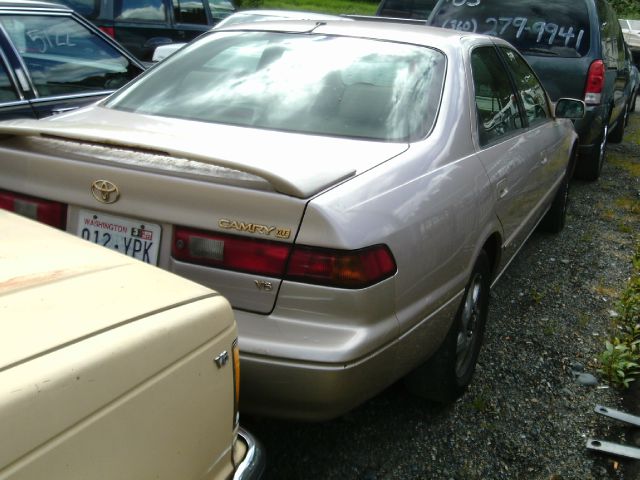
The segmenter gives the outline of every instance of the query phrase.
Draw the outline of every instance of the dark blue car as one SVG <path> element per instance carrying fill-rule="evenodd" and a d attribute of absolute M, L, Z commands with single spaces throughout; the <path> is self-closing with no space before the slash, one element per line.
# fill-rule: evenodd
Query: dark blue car
<path fill-rule="evenodd" d="M 15 118 L 40 118 L 56 113 L 80 107 L 97 101 L 125 84 L 143 71 L 144 67 L 141 63 L 114 41 L 68 7 L 44 2 L 0 1 L 0 120 Z"/>

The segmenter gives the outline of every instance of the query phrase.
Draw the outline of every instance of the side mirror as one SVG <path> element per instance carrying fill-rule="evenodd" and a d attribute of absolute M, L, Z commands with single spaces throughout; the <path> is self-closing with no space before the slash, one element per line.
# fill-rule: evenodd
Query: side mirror
<path fill-rule="evenodd" d="M 585 103 L 580 100 L 568 98 L 560 98 L 555 104 L 555 117 L 558 118 L 579 119 L 584 117 L 585 113 Z"/>

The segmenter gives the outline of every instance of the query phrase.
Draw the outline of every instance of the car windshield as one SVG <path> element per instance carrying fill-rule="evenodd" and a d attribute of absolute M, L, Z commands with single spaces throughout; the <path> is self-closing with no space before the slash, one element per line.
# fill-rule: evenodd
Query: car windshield
<path fill-rule="evenodd" d="M 567 57 L 580 57 L 586 54 L 590 47 L 590 34 L 588 10 L 584 0 L 555 0 L 551 2 L 542 2 L 538 0 L 495 0 L 491 1 L 473 0 L 442 0 L 431 14 L 430 25 L 497 36 L 508 41 L 525 54 Z"/>
<path fill-rule="evenodd" d="M 424 137 L 432 127 L 439 106 L 445 70 L 445 56 L 434 49 L 419 46 L 363 39 L 324 35 L 244 31 L 240 32 L 216 32 L 186 47 L 138 81 L 111 97 L 106 106 L 120 110 L 200 121 L 313 134 L 364 138 L 389 141 L 403 141 Z"/>

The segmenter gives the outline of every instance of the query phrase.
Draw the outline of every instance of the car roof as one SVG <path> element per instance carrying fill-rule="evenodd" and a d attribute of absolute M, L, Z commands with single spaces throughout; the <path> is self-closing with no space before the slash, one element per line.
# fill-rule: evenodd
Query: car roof
<path fill-rule="evenodd" d="M 508 42 L 495 37 L 423 25 L 418 25 L 401 22 L 384 22 L 362 19 L 356 21 L 348 22 L 340 20 L 328 20 L 324 21 L 308 20 L 265 21 L 233 25 L 221 28 L 219 31 L 239 30 L 246 31 L 271 31 L 276 32 L 303 33 L 308 32 L 366 38 L 387 41 L 401 42 L 433 47 L 446 52 L 456 48 L 464 39 L 464 43 L 498 43 L 508 45 Z"/>
<path fill-rule="evenodd" d="M 9 8 L 32 9 L 51 9 L 63 11 L 68 12 L 73 12 L 73 9 L 67 6 L 56 3 L 36 0 L 0 0 L 0 8 Z"/>

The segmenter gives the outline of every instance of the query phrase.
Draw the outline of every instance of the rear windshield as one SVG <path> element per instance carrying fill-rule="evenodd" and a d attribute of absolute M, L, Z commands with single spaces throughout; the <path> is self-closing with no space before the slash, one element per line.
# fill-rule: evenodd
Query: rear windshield
<path fill-rule="evenodd" d="M 184 48 L 157 66 L 139 81 L 120 91 L 106 105 L 111 108 L 140 113 L 208 122 L 322 135 L 354 137 L 390 141 L 405 141 L 426 136 L 434 123 L 440 100 L 444 76 L 445 58 L 441 52 L 425 47 L 364 39 L 321 35 L 245 31 L 241 32 L 215 32 Z"/>
<path fill-rule="evenodd" d="M 442 0 L 432 13 L 430 23 L 435 26 L 498 36 L 508 41 L 525 54 L 570 57 L 580 57 L 588 53 L 590 41 L 589 17 L 586 3 L 582 0 Z"/>

